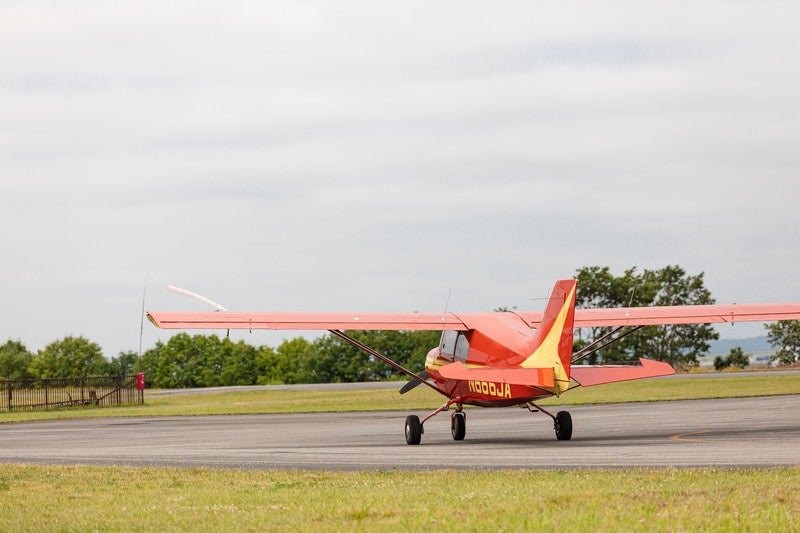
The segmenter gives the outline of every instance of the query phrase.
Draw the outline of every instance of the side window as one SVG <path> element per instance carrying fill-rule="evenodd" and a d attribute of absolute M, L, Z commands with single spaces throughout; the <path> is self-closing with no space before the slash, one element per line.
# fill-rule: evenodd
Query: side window
<path fill-rule="evenodd" d="M 469 344 L 468 340 L 465 334 L 462 332 L 458 334 L 455 349 L 455 357 L 458 359 L 465 360 L 468 358 Z"/>
<path fill-rule="evenodd" d="M 458 332 L 454 331 L 443 331 L 441 339 L 440 350 L 443 355 L 449 355 L 451 356 L 455 354 L 455 349 Z"/>

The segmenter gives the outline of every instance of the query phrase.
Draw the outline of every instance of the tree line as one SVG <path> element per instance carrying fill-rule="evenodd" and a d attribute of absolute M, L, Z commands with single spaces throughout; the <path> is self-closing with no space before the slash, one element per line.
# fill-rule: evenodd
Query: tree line
<path fill-rule="evenodd" d="M 237 342 L 215 335 L 193 335 L 178 333 L 165 342 L 159 341 L 139 357 L 135 351 L 123 352 L 110 360 L 104 357 L 99 345 L 83 337 L 69 337 L 53 342 L 34 355 L 20 341 L 10 340 L 0 347 L 0 379 L 16 379 L 89 376 L 96 375 L 127 375 L 140 372 L 145 373 L 149 388 L 176 388 L 244 385 L 374 381 L 398 379 L 401 374 L 337 337 L 325 335 L 311 341 L 300 337 L 284 341 L 277 347 L 249 345 L 242 340 Z M 435 331 L 354 331 L 352 336 L 417 373 L 423 370 L 426 352 L 438 344 L 440 333 Z"/>
<path fill-rule="evenodd" d="M 372 381 L 404 378 L 398 372 L 334 335 L 324 335 L 312 341 L 302 338 L 287 340 L 276 347 L 255 346 L 212 335 L 192 335 L 180 333 L 139 355 L 131 350 L 109 359 L 103 356 L 100 346 L 83 337 L 66 337 L 33 354 L 20 341 L 10 340 L 0 347 L 0 379 L 46 378 L 97 375 L 122 375 L 144 371 L 150 387 L 167 388 L 242 385 Z M 655 270 L 628 269 L 617 277 L 608 267 L 590 266 L 576 271 L 579 289 L 576 306 L 581 308 L 711 304 L 715 301 L 704 284 L 704 274 L 689 275 L 680 266 L 669 266 Z M 684 368 L 697 364 L 697 356 L 707 353 L 710 342 L 719 336 L 710 325 L 689 324 L 646 327 L 587 358 L 585 364 L 623 363 L 635 361 L 641 356 L 660 360 Z M 422 372 L 426 353 L 439 342 L 440 333 L 435 331 L 352 331 L 351 336 L 415 372 Z M 790 365 L 800 359 L 800 321 L 767 324 L 768 340 L 777 350 L 776 361 Z M 576 328 L 575 351 L 608 333 L 611 328 Z M 730 357 L 719 364 L 737 364 L 738 359 Z"/>

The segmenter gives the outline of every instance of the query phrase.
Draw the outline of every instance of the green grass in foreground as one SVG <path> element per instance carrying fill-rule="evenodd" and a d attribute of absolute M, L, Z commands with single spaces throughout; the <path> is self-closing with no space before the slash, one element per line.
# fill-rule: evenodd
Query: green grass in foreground
<path fill-rule="evenodd" d="M 712 469 L 516 471 L 350 472 L 305 472 L 113 467 L 69 467 L 0 465 L 0 531 L 219 531 L 338 531 L 343 530 L 466 531 L 637 531 L 796 531 L 795 517 L 800 515 L 800 468 L 722 470 Z"/>
<path fill-rule="evenodd" d="M 302 391 L 240 391 L 171 395 L 145 395 L 145 405 L 119 408 L 76 408 L 52 411 L 0 413 L 0 422 L 62 418 L 127 416 L 169 416 L 223 414 L 238 414 L 383 410 L 409 411 L 434 409 L 444 403 L 444 397 L 427 388 L 421 387 L 405 395 L 399 395 L 400 383 L 393 389 Z M 560 397 L 543 400 L 542 405 L 570 405 L 600 403 L 758 396 L 771 395 L 800 394 L 800 376 L 775 374 L 768 376 L 715 377 L 686 379 L 632 381 L 571 390 Z"/>

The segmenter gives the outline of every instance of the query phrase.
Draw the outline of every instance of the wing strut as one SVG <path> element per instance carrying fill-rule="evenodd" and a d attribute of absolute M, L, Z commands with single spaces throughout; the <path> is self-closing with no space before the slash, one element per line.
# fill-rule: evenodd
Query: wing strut
<path fill-rule="evenodd" d="M 623 333 L 616 337 L 610 338 L 627 326 L 620 326 L 615 328 L 611 331 L 574 354 L 571 361 L 571 365 L 580 361 L 606 347 L 619 341 L 634 332 L 644 327 L 640 325 L 635 327 L 624 333 Z M 601 346 L 594 347 L 599 344 Z"/>
<path fill-rule="evenodd" d="M 389 358 L 348 335 L 340 330 L 330 329 L 329 332 L 382 361 L 393 368 L 430 387 L 440 393 L 443 393 L 438 387 L 426 380 L 426 378 L 407 369 Z"/>

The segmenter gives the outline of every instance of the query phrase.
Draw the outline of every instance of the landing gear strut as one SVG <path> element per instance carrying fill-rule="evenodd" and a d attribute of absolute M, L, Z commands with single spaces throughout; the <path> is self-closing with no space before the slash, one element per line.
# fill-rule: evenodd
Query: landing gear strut
<path fill-rule="evenodd" d="M 441 412 L 449 410 L 451 405 L 456 404 L 455 410 L 451 415 L 451 433 L 454 440 L 459 441 L 465 439 L 466 429 L 466 419 L 461 398 L 454 398 L 421 420 L 417 415 L 411 415 L 406 418 L 405 425 L 405 434 L 407 445 L 420 445 L 421 437 L 424 432 L 424 423 Z M 560 411 L 554 414 L 529 401 L 525 406 L 531 412 L 542 412 L 552 419 L 557 440 L 562 441 L 571 440 L 573 426 L 571 416 L 568 411 Z"/>
<path fill-rule="evenodd" d="M 451 432 L 454 440 L 463 440 L 465 435 L 465 414 L 463 411 L 462 399 L 459 397 L 450 400 L 442 406 L 427 416 L 421 422 L 417 415 L 410 415 L 406 418 L 405 425 L 405 433 L 407 445 L 419 445 L 421 441 L 421 437 L 424 432 L 424 423 L 434 416 L 443 411 L 448 411 L 451 405 L 456 404 L 456 410 L 451 417 Z"/>
<path fill-rule="evenodd" d="M 550 417 L 554 423 L 554 428 L 557 440 L 571 440 L 572 432 L 572 422 L 570 413 L 567 411 L 560 411 L 554 415 L 532 402 L 526 405 L 529 411 L 534 412 L 539 411 Z"/>

